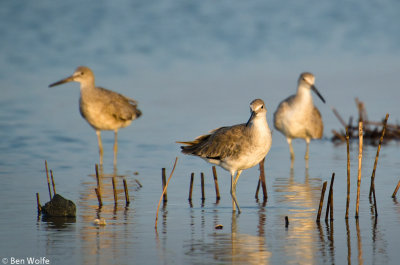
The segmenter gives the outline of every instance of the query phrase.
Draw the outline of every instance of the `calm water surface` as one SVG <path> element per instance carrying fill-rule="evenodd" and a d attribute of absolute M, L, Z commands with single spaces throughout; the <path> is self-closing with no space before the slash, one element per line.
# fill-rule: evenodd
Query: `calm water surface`
<path fill-rule="evenodd" d="M 75 1 L 60 2 L 44 1 L 3 1 L 0 5 L 0 93 L 0 204 L 2 211 L 0 222 L 0 257 L 10 264 L 12 258 L 47 257 L 52 264 L 396 264 L 400 258 L 400 204 L 390 197 L 399 179 L 399 144 L 390 143 L 382 147 L 376 178 L 376 188 L 379 216 L 374 218 L 368 198 L 369 181 L 376 151 L 373 145 L 364 148 L 360 216 L 358 222 L 354 219 L 358 144 L 354 142 L 351 149 L 352 177 L 350 217 L 347 223 L 344 218 L 346 197 L 346 146 L 330 143 L 331 130 L 341 128 L 330 108 L 336 107 L 345 119 L 357 115 L 354 98 L 364 100 L 370 120 L 379 120 L 390 112 L 389 122 L 396 123 L 400 118 L 398 80 L 400 52 L 400 7 L 398 1 L 339 1 L 328 3 L 317 1 L 260 1 L 233 3 L 229 1 L 98 1 L 92 4 Z M 257 167 L 243 172 L 238 185 L 238 196 L 243 212 L 240 216 L 232 214 L 228 173 L 218 168 L 221 201 L 216 203 L 210 165 L 199 159 L 181 155 L 176 140 L 189 140 L 219 126 L 245 122 L 248 118 L 250 100 L 263 98 L 268 108 L 267 118 L 272 129 L 272 115 L 281 100 L 295 92 L 298 75 L 304 71 L 312 71 L 316 77 L 316 85 L 327 101 L 325 105 L 314 97 L 325 123 L 324 139 L 311 143 L 309 170 L 304 169 L 304 141 L 293 141 L 297 158 L 291 171 L 287 143 L 279 132 L 273 131 L 273 144 L 266 161 L 268 199 L 266 203 L 254 199 L 258 176 Z M 132 203 L 126 208 L 123 198 L 122 177 L 118 178 L 118 205 L 114 207 L 111 181 L 113 133 L 102 133 L 105 152 L 103 186 L 104 206 L 99 210 L 95 193 L 94 165 L 98 162 L 97 140 L 94 132 L 80 116 L 78 109 L 79 88 L 75 83 L 49 89 L 49 84 L 71 74 L 79 64 L 93 68 L 97 84 L 137 99 L 144 115 L 119 133 L 118 175 L 124 176 L 128 182 Z M 42 203 L 48 201 L 44 159 L 54 172 L 57 192 L 77 203 L 76 220 L 46 220 L 37 216 L 35 193 L 40 192 Z M 336 172 L 334 191 L 334 222 L 317 225 L 315 220 L 322 183 L 330 178 L 332 172 Z M 168 190 L 168 203 L 161 209 L 157 232 L 154 225 L 157 204 L 161 191 L 161 168 L 166 167 L 168 176 L 177 155 L 179 160 Z M 196 172 L 192 206 L 187 201 L 190 172 Z M 200 171 L 206 175 L 206 200 L 202 204 L 200 190 Z M 92 225 L 95 218 L 106 218 L 107 225 L 103 227 Z M 284 216 L 289 216 L 289 227 L 285 229 Z M 222 230 L 214 229 L 217 224 L 224 225 Z M 135 179 L 140 181 L 144 187 L 139 187 Z"/>

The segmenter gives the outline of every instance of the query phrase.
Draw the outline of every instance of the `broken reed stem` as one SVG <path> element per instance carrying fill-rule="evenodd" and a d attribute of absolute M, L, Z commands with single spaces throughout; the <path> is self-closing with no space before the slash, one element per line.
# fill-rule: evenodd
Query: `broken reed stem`
<path fill-rule="evenodd" d="M 164 190 L 166 183 L 166 177 L 165 168 L 162 168 L 162 189 Z M 163 202 L 167 202 L 167 190 L 166 190 L 163 197 Z"/>
<path fill-rule="evenodd" d="M 370 199 L 373 191 L 374 182 L 375 178 L 375 174 L 378 161 L 381 145 L 383 141 L 384 136 L 386 131 L 387 122 L 389 117 L 389 114 L 386 114 L 385 121 L 384 119 L 382 133 L 379 142 L 375 159 L 374 166 L 371 177 L 371 181 L 369 195 Z"/>
<path fill-rule="evenodd" d="M 102 201 L 101 195 L 99 190 L 97 189 L 99 188 L 95 188 L 95 192 L 98 200 L 99 206 L 99 208 L 101 208 L 103 204 Z"/>
<path fill-rule="evenodd" d="M 392 198 L 395 198 L 398 190 L 399 190 L 400 186 L 400 179 L 392 195 Z"/>
<path fill-rule="evenodd" d="M 331 185 L 330 189 L 331 193 L 329 202 L 330 204 L 330 221 L 333 221 L 334 220 L 333 213 L 334 213 L 333 208 L 333 188 L 335 173 L 333 173 L 332 176 L 331 181 Z"/>
<path fill-rule="evenodd" d="M 316 222 L 320 222 L 320 218 L 322 210 L 323 202 L 326 188 L 327 184 L 327 181 L 324 181 L 321 192 L 320 202 L 317 216 L 316 221 Z"/>
<path fill-rule="evenodd" d="M 202 196 L 201 200 L 204 201 L 205 199 L 204 183 L 204 174 L 205 173 L 201 172 L 201 190 Z"/>
<path fill-rule="evenodd" d="M 47 160 L 45 160 L 45 167 L 47 179 L 48 188 L 50 199 L 51 201 L 52 197 L 51 189 L 50 185 L 50 181 L 48 169 Z"/>
<path fill-rule="evenodd" d="M 193 185 L 194 177 L 194 173 L 191 173 L 191 177 L 189 191 L 189 195 L 188 199 L 191 203 L 192 199 L 192 195 Z"/>
<path fill-rule="evenodd" d="M 346 141 L 345 137 L 343 137 L 340 133 L 335 130 L 332 130 L 332 134 L 341 140 L 342 142 Z"/>
<path fill-rule="evenodd" d="M 369 121 L 368 120 L 368 118 L 366 112 L 364 103 L 357 98 L 355 98 L 355 100 L 359 113 L 359 122 Z"/>
<path fill-rule="evenodd" d="M 350 155 L 349 140 L 349 136 L 348 127 L 346 127 L 346 134 L 347 152 L 347 195 L 346 206 L 346 210 L 345 219 L 348 219 L 349 212 L 350 196 Z"/>
<path fill-rule="evenodd" d="M 40 201 L 39 193 L 36 193 L 37 205 L 38 216 L 40 214 L 42 210 L 42 209 Z"/>
<path fill-rule="evenodd" d="M 140 189 L 141 188 L 143 187 L 141 183 L 140 184 L 139 180 L 135 179 L 135 181 L 138 185 Z"/>
<path fill-rule="evenodd" d="M 54 171 L 50 170 L 51 179 L 53 188 L 53 192 L 54 196 L 56 193 L 55 182 L 54 181 L 53 172 Z"/>
<path fill-rule="evenodd" d="M 344 128 L 348 127 L 347 126 L 343 119 L 342 118 L 334 107 L 332 107 L 332 110 L 334 114 L 337 118 Z"/>
<path fill-rule="evenodd" d="M 264 168 L 265 156 L 259 164 L 260 176 L 261 184 L 263 191 L 263 199 L 266 200 L 268 198 L 266 185 L 265 176 L 265 172 Z"/>
<path fill-rule="evenodd" d="M 113 178 L 112 176 L 112 184 L 113 188 L 114 200 L 115 205 L 117 205 L 118 199 L 116 187 L 116 181 L 115 177 L 116 179 L 115 175 Z"/>
<path fill-rule="evenodd" d="M 329 192 L 328 196 L 326 212 L 326 213 L 325 219 L 327 222 L 329 213 L 330 213 L 330 219 L 332 222 L 333 218 L 333 185 L 334 181 L 335 173 L 333 173 L 331 179 Z"/>
<path fill-rule="evenodd" d="M 168 180 L 166 184 L 166 186 L 165 186 L 158 203 L 156 216 L 155 223 L 155 228 L 157 231 L 157 227 L 158 217 L 159 209 L 161 202 L 163 196 L 167 188 L 172 176 L 176 166 L 178 159 L 178 157 L 176 157 L 174 165 Z"/>
<path fill-rule="evenodd" d="M 358 219 L 359 215 L 359 207 L 360 193 L 361 177 L 362 159 L 363 141 L 363 123 L 361 120 L 359 123 L 359 151 L 358 168 L 358 172 L 357 191 L 356 210 L 355 218 Z"/>
<path fill-rule="evenodd" d="M 220 199 L 220 194 L 219 190 L 218 179 L 217 175 L 216 168 L 214 165 L 212 168 L 214 180 L 215 186 L 216 196 L 216 200 L 219 201 Z"/>
<path fill-rule="evenodd" d="M 373 198 L 374 202 L 375 216 L 376 217 L 378 216 L 378 212 L 377 207 L 376 197 L 374 183 L 371 185 L 373 185 L 372 190 Z"/>
<path fill-rule="evenodd" d="M 128 188 L 127 184 L 126 179 L 123 179 L 124 190 L 125 192 L 126 205 L 127 207 L 130 203 L 130 200 L 129 195 Z"/>

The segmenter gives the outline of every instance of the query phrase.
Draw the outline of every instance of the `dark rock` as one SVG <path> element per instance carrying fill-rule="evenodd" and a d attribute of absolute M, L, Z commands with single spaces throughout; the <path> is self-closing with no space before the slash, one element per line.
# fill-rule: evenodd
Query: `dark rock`
<path fill-rule="evenodd" d="M 76 207 L 74 203 L 70 200 L 64 199 L 61 195 L 57 194 L 53 196 L 52 200 L 46 203 L 44 207 L 42 207 L 42 213 L 47 216 L 50 217 L 75 217 L 76 215 Z"/>

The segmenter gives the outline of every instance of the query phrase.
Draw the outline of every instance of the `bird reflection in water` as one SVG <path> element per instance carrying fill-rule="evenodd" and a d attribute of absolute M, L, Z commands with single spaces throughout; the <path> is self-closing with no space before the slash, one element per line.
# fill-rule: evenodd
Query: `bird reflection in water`
<path fill-rule="evenodd" d="M 310 264 L 314 262 L 317 254 L 315 246 L 320 244 L 314 233 L 315 225 L 315 213 L 318 208 L 321 178 L 310 178 L 308 168 L 306 166 L 303 180 L 299 180 L 295 173 L 294 168 L 290 167 L 288 177 L 281 177 L 275 179 L 274 187 L 277 203 L 283 207 L 288 209 L 289 213 L 285 212 L 282 216 L 282 221 L 285 215 L 288 215 L 291 220 L 286 239 L 291 244 L 284 244 L 283 249 L 285 255 L 290 259 L 296 260 L 300 264 Z"/>
<path fill-rule="evenodd" d="M 221 230 L 215 230 L 206 241 L 205 238 L 197 239 L 193 233 L 193 239 L 189 241 L 184 245 L 186 257 L 191 264 L 202 263 L 222 263 L 245 264 L 270 264 L 271 252 L 268 250 L 267 241 L 264 231 L 266 217 L 265 210 L 260 207 L 259 222 L 257 231 L 257 235 L 252 235 L 240 232 L 238 222 L 239 217 L 233 211 L 231 214 L 231 225 L 230 230 L 227 225 Z M 220 218 L 222 214 L 215 210 L 214 213 L 214 225 L 226 218 Z M 191 217 L 191 228 L 195 230 L 195 219 Z M 205 233 L 206 227 L 202 225 L 200 229 L 204 230 L 200 233 Z"/>

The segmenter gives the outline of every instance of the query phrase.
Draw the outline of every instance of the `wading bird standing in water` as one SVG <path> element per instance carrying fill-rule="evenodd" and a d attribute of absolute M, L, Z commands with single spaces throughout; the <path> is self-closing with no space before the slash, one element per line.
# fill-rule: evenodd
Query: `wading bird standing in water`
<path fill-rule="evenodd" d="M 292 145 L 292 138 L 303 138 L 306 142 L 306 151 L 305 158 L 308 162 L 309 154 L 309 144 L 311 139 L 318 139 L 322 137 L 323 131 L 323 124 L 320 112 L 314 105 L 311 93 L 311 90 L 315 92 L 324 103 L 326 102 L 314 85 L 315 78 L 313 74 L 305 72 L 301 74 L 298 80 L 298 84 L 297 93 L 282 101 L 274 114 L 274 127 L 278 130 L 286 137 L 290 150 L 290 156 L 293 163 L 295 157 Z"/>
<path fill-rule="evenodd" d="M 176 142 L 186 145 L 181 147 L 182 153 L 201 157 L 208 162 L 218 165 L 230 172 L 231 176 L 231 186 L 232 206 L 234 212 L 236 205 L 240 214 L 240 208 L 236 196 L 236 185 L 242 170 L 250 168 L 258 164 L 267 154 L 271 146 L 271 133 L 266 118 L 267 111 L 263 100 L 259 99 L 254 99 L 250 105 L 251 115 L 247 123 L 224 127 L 221 127 L 210 132 L 210 134 L 198 136 L 194 141 L 184 142 Z"/>
<path fill-rule="evenodd" d="M 117 137 L 118 129 L 128 126 L 132 121 L 141 116 L 141 112 L 137 107 L 137 101 L 110 90 L 95 86 L 95 80 L 93 72 L 88 67 L 80 66 L 75 71 L 72 76 L 65 78 L 48 86 L 51 87 L 63 84 L 69 82 L 80 82 L 80 95 L 79 108 L 82 116 L 95 130 L 97 135 L 99 148 L 100 160 L 100 165 L 103 165 L 103 150 L 100 132 L 103 130 L 113 130 L 115 135 L 114 144 L 114 168 L 116 167 L 117 161 L 117 149 L 118 151 Z"/>

